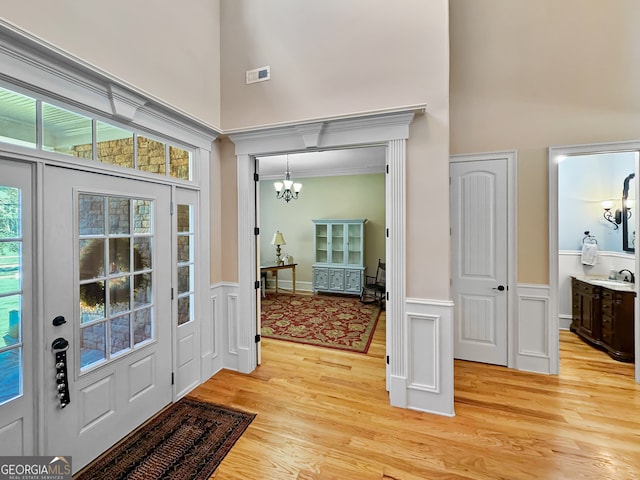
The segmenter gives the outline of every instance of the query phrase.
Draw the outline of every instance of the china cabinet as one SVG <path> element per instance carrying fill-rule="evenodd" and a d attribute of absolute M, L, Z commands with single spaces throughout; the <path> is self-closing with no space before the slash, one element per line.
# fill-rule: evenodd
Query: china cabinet
<path fill-rule="evenodd" d="M 312 266 L 312 287 L 314 292 L 318 291 L 354 294 L 360 294 L 363 285 L 364 269 L 364 226 L 366 219 L 321 219 L 313 220 L 315 230 L 314 239 L 315 260 Z"/>

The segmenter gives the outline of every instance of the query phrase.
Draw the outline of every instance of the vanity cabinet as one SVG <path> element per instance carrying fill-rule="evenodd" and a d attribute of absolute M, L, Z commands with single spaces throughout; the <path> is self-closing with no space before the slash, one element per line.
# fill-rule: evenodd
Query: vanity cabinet
<path fill-rule="evenodd" d="M 569 329 L 593 345 L 603 349 L 613 358 L 620 361 L 630 362 L 634 360 L 634 304 L 635 292 L 605 287 L 591 283 L 587 280 L 572 277 L 572 322 Z"/>
<path fill-rule="evenodd" d="M 361 294 L 364 278 L 364 226 L 366 219 L 339 220 L 335 219 L 313 220 L 314 226 L 314 262 L 312 266 L 312 287 L 314 292 L 318 291 L 353 294 Z"/>

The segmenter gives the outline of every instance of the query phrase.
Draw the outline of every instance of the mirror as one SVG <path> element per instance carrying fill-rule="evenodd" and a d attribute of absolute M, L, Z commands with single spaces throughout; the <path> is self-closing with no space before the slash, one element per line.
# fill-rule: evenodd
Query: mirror
<path fill-rule="evenodd" d="M 623 250 L 629 252 L 635 252 L 635 235 L 634 222 L 628 222 L 632 209 L 632 205 L 627 203 L 629 198 L 632 203 L 635 198 L 635 191 L 634 184 L 630 181 L 635 177 L 635 173 L 631 173 L 625 178 L 623 186 L 622 205 L 621 219 L 622 223 L 622 234 Z M 631 230 L 629 227 L 629 223 L 631 223 Z"/>

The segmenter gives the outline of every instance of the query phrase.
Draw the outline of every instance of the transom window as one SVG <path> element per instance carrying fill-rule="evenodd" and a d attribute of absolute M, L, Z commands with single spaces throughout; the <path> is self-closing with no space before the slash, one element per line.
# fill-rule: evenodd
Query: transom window
<path fill-rule="evenodd" d="M 80 193 L 78 197 L 78 216 L 79 268 L 78 276 L 80 323 L 80 365 L 82 369 L 110 360 L 154 339 L 154 304 L 152 292 L 153 270 L 153 201 L 147 199 Z"/>
<path fill-rule="evenodd" d="M 25 147 L 39 149 L 140 171 L 189 181 L 193 180 L 193 156 L 192 151 L 155 139 L 150 138 L 120 127 L 0 87 L 0 141 Z"/>

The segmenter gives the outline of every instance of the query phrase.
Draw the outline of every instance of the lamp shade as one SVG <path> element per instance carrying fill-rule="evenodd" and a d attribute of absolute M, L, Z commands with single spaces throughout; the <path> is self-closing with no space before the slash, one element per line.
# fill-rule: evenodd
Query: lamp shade
<path fill-rule="evenodd" d="M 277 231 L 274 235 L 271 244 L 276 245 L 285 245 L 286 243 L 283 235 L 281 232 Z"/>

